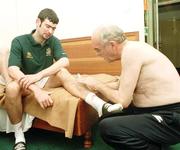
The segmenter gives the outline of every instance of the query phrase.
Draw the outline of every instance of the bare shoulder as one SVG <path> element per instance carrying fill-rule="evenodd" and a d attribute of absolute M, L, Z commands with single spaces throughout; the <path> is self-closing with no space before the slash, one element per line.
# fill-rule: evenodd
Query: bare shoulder
<path fill-rule="evenodd" d="M 141 42 L 135 41 L 128 41 L 124 46 L 123 48 L 121 60 L 122 63 L 135 63 L 133 62 L 139 63 L 144 61 L 142 60 L 145 60 L 146 53 L 145 50 L 147 49 L 147 45 Z"/>
<path fill-rule="evenodd" d="M 142 64 L 147 63 L 153 61 L 155 60 L 153 59 L 156 59 L 161 55 L 160 52 L 150 45 L 144 42 L 136 41 L 128 41 L 128 43 L 124 46 L 122 56 L 122 62 L 123 60 L 125 61 L 129 61 L 134 62 L 132 61 L 139 63 L 137 62 L 142 63 L 144 63 Z"/>

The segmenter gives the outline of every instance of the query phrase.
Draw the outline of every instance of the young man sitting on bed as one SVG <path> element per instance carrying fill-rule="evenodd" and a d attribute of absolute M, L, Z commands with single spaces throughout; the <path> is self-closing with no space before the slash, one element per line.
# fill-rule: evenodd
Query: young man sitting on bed
<path fill-rule="evenodd" d="M 53 106 L 53 101 L 50 96 L 50 93 L 41 88 L 52 88 L 62 86 L 73 95 L 82 98 L 89 104 L 93 106 L 98 112 L 99 116 L 103 115 L 102 114 L 102 110 L 114 111 L 121 110 L 121 105 L 119 104 L 112 105 L 107 103 L 96 96 L 83 86 L 76 82 L 75 78 L 63 67 L 68 67 L 69 63 L 67 56 L 65 52 L 62 48 L 59 39 L 54 36 L 53 35 L 59 20 L 55 12 L 51 9 L 46 8 L 41 11 L 38 16 L 36 22 L 36 29 L 31 32 L 33 33 L 22 35 L 17 37 L 12 41 L 9 59 L 9 74 L 14 79 L 11 90 L 5 91 L 9 93 L 6 100 L 6 109 L 12 124 L 14 124 L 16 141 L 15 142 L 14 150 L 19 150 L 17 149 L 25 150 L 26 148 L 24 134 L 22 130 L 22 115 L 23 111 L 22 104 L 22 96 L 26 96 L 32 92 L 33 92 L 35 97 L 37 101 L 43 109 Z M 94 101 L 91 100 L 92 96 L 94 97 Z M 55 58 L 56 62 L 54 64 L 53 62 Z"/>

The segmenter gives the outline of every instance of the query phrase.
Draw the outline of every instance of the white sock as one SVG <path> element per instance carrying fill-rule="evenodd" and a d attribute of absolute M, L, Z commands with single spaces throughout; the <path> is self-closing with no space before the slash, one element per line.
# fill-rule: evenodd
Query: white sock
<path fill-rule="evenodd" d="M 88 94 L 85 99 L 86 103 L 87 103 L 93 107 L 98 113 L 99 117 L 103 116 L 102 115 L 102 108 L 105 103 L 106 108 L 108 105 L 107 111 L 110 112 L 119 112 L 123 110 L 123 106 L 122 105 L 117 103 L 118 104 L 111 104 L 104 101 L 95 95 L 95 94 L 91 92 L 89 93 Z"/>
<path fill-rule="evenodd" d="M 121 110 L 123 110 L 123 106 L 121 104 L 117 103 L 118 104 L 112 104 L 114 105 L 109 104 L 111 105 L 108 109 L 107 108 L 108 112 L 113 112 Z"/>
<path fill-rule="evenodd" d="M 14 130 L 15 134 L 14 132 L 15 138 L 15 143 L 21 142 L 25 142 L 25 139 L 22 127 L 22 121 L 14 125 L 14 128 L 15 132 Z"/>
<path fill-rule="evenodd" d="M 89 92 L 85 99 L 86 103 L 87 103 L 93 107 L 98 113 L 99 117 L 102 116 L 102 107 L 106 102 L 101 99 L 94 94 L 95 93 L 90 92 L 90 94 Z"/>

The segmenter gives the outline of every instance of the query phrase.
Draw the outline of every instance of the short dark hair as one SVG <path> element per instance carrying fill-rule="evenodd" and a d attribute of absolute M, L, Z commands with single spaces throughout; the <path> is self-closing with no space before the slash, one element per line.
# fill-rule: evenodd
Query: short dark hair
<path fill-rule="evenodd" d="M 44 8 L 46 9 L 41 10 L 38 16 L 38 17 L 41 21 L 42 22 L 46 19 L 47 19 L 55 24 L 58 24 L 59 23 L 59 19 L 57 15 L 54 10 L 48 8 Z"/>

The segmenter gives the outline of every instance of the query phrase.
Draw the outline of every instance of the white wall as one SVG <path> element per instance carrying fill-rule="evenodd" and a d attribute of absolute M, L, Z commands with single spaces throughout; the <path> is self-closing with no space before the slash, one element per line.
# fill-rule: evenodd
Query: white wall
<path fill-rule="evenodd" d="M 102 24 L 116 24 L 120 26 L 123 30 L 127 32 L 134 31 L 140 31 L 140 40 L 144 41 L 144 17 L 143 0 L 6 0 L 0 7 L 1 26 L 0 31 L 0 47 L 6 45 L 10 46 L 11 39 L 18 35 L 28 33 L 35 28 L 35 21 L 40 10 L 47 7 L 55 10 L 59 17 L 60 21 L 56 30 L 55 33 L 56 36 L 61 39 L 68 38 L 86 36 L 90 36 L 93 30 L 98 26 Z"/>
<path fill-rule="evenodd" d="M 0 24 L 0 48 L 3 47 L 7 47 L 7 45 L 10 45 L 10 40 L 11 42 L 12 37 L 16 36 L 18 34 L 17 29 L 17 13 L 15 8 L 16 4 L 16 0 L 7 0 L 2 2 L 1 1 L 0 10 L 0 21 L 1 19 Z"/>

